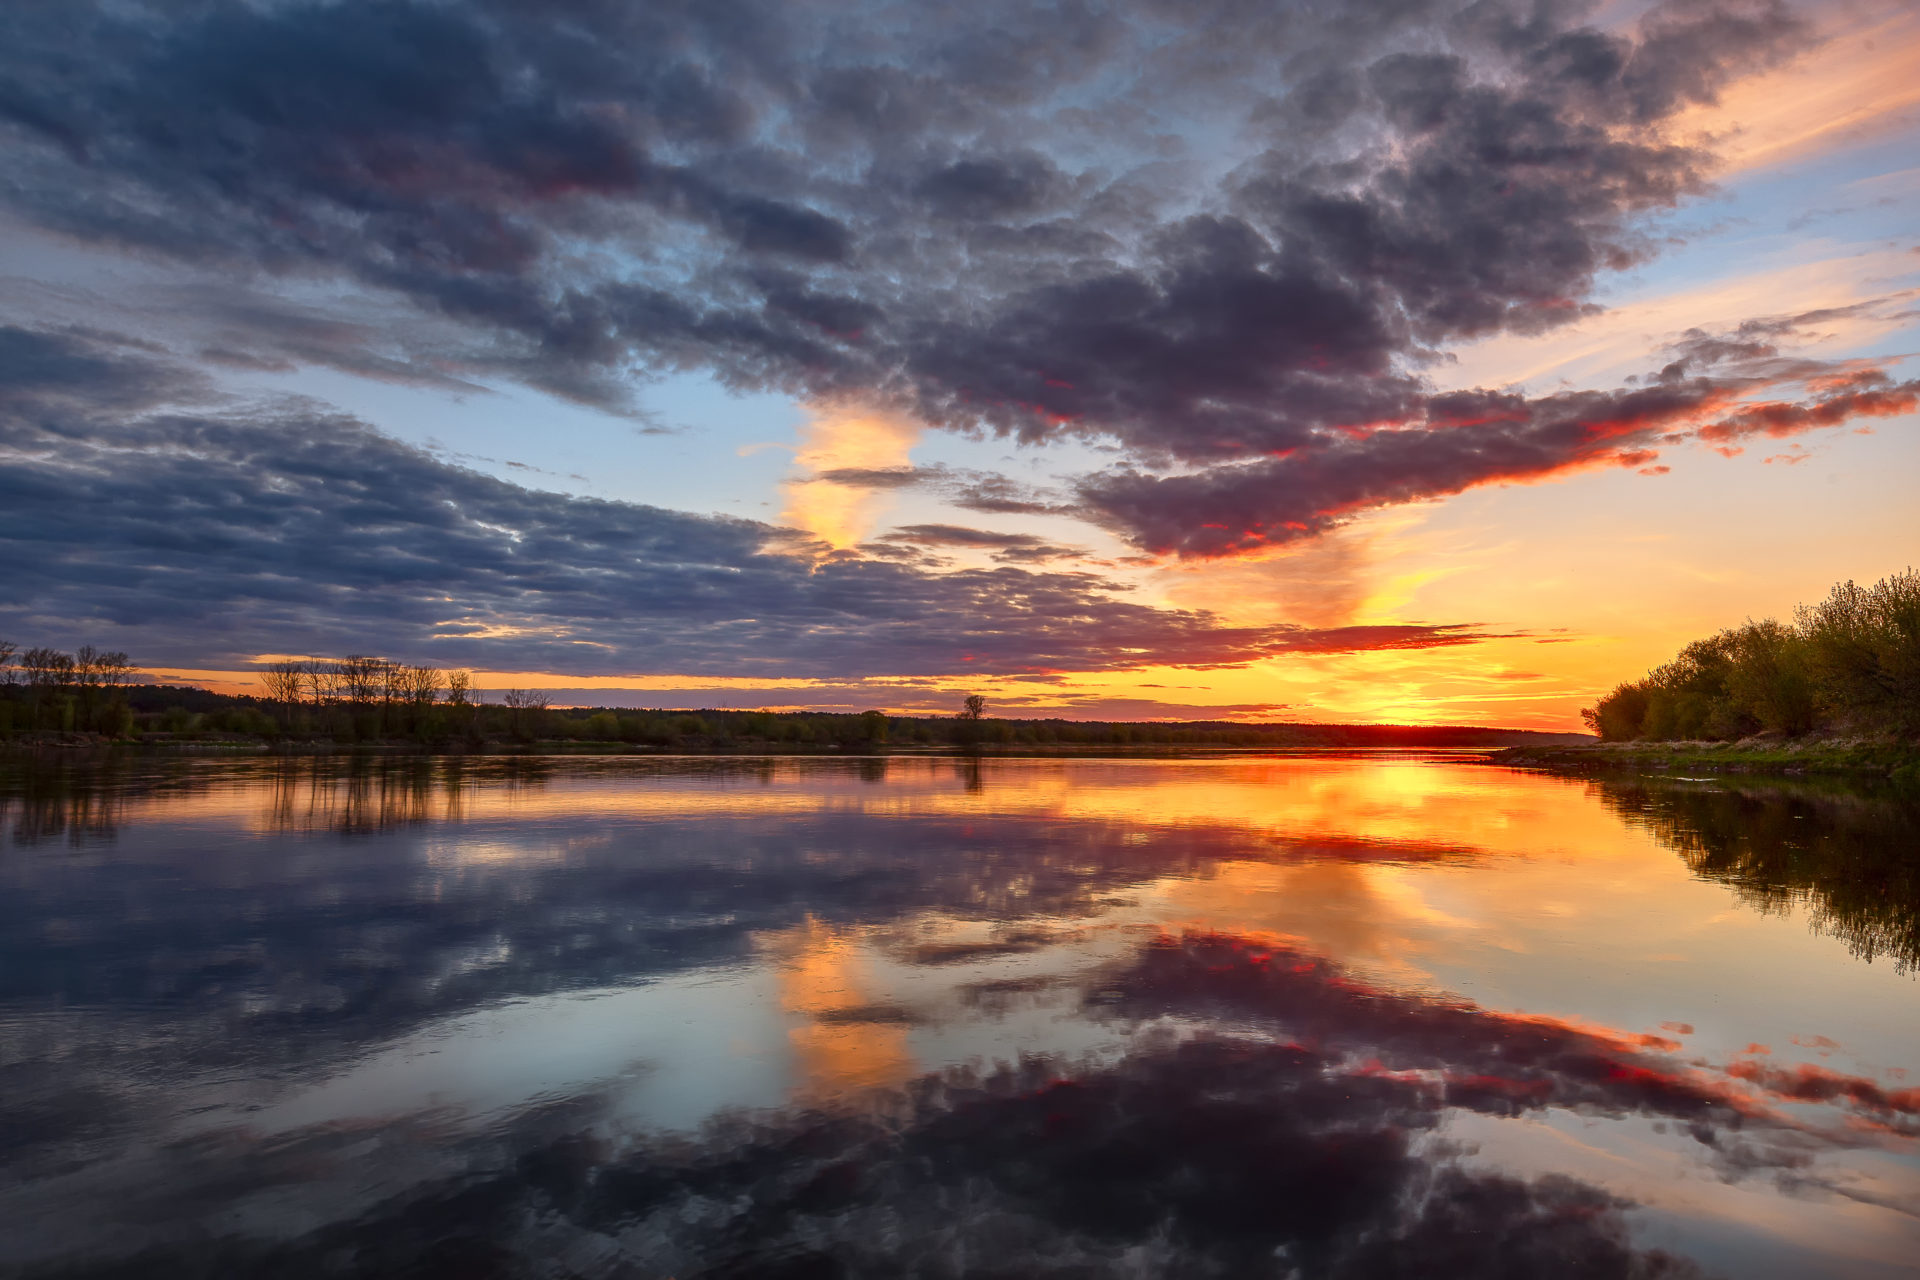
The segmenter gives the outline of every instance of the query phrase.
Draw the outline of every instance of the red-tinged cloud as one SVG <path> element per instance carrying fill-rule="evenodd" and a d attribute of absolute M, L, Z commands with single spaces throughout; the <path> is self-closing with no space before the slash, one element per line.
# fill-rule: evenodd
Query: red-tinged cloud
<path fill-rule="evenodd" d="M 1168 476 L 1124 470 L 1092 478 L 1082 486 L 1082 498 L 1094 512 L 1153 551 L 1198 556 L 1229 554 L 1311 537 L 1363 511 L 1449 495 L 1496 481 L 1535 481 L 1596 464 L 1639 465 L 1652 457 L 1651 443 L 1662 442 L 1704 414 L 1725 408 L 1736 393 L 1709 380 L 1697 379 L 1611 393 L 1580 392 L 1535 399 L 1507 393 L 1469 392 L 1435 399 L 1430 417 L 1414 427 L 1329 438 L 1281 457 Z"/>
<path fill-rule="evenodd" d="M 1433 398 L 1418 421 L 1394 429 L 1329 434 L 1280 456 L 1164 476 L 1126 468 L 1087 479 L 1080 495 L 1095 516 L 1152 552 L 1201 557 L 1227 555 L 1313 537 L 1365 511 L 1448 496 L 1491 483 L 1541 481 L 1600 464 L 1664 474 L 1669 468 L 1651 465 L 1664 449 L 1697 438 L 1730 457 L 1740 453 L 1737 441 L 1759 433 L 1774 438 L 1842 425 L 1855 419 L 1906 414 L 1920 407 L 1920 381 L 1893 384 L 1877 370 L 1826 381 L 1823 392 L 1800 401 L 1745 404 L 1741 398 L 1771 381 L 1765 373 L 1730 365 L 1717 372 L 1611 392 L 1569 392 L 1541 398 L 1475 391 Z"/>
<path fill-rule="evenodd" d="M 1871 1078 L 1838 1073 L 1813 1064 L 1801 1064 L 1791 1067 L 1777 1067 L 1754 1061 L 1740 1061 L 1727 1066 L 1726 1073 L 1784 1101 L 1803 1103 L 1847 1102 L 1863 1110 L 1885 1116 L 1920 1117 L 1920 1088 L 1887 1089 Z"/>
<path fill-rule="evenodd" d="M 1463 1000 L 1404 994 L 1354 978 L 1323 958 L 1277 941 L 1215 933 L 1191 933 L 1154 940 L 1130 967 L 1106 977 L 1092 1001 L 1111 1016 L 1148 1019 L 1169 1014 L 1241 1026 L 1260 1025 L 1271 1033 L 1388 1078 L 1426 1080 L 1450 1106 L 1505 1116 L 1552 1108 L 1604 1115 L 1642 1114 L 1678 1121 L 1713 1152 L 1714 1164 L 1729 1178 L 1764 1169 L 1791 1170 L 1805 1180 L 1809 1147 L 1843 1147 L 1919 1133 L 1920 1089 L 1887 1089 L 1872 1080 L 1808 1066 L 1781 1068 L 1748 1058 L 1722 1068 L 1678 1060 L 1679 1041 L 1545 1016 L 1498 1013 Z M 1823 1123 L 1805 1122 L 1778 1109 L 1780 1103 L 1825 1104 L 1838 1110 Z"/>
<path fill-rule="evenodd" d="M 1920 380 L 1873 389 L 1841 391 L 1811 402 L 1795 403 L 1773 401 L 1744 407 L 1735 413 L 1697 429 L 1698 438 L 1715 443 L 1727 443 L 1758 434 L 1775 439 L 1843 425 L 1859 418 L 1882 418 L 1911 413 L 1920 407 Z"/>

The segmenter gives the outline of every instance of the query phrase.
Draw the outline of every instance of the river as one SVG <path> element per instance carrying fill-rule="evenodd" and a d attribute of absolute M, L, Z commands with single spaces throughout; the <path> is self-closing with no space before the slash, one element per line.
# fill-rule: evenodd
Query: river
<path fill-rule="evenodd" d="M 1403 753 L 1166 759 L 610 758 L 120 760 L 0 765 L 0 1271 L 33 1276 L 1571 1276 L 1888 1277 L 1920 1271 L 1920 803 L 1843 787 L 1705 779 L 1575 780 L 1502 768 L 1467 756 Z"/>

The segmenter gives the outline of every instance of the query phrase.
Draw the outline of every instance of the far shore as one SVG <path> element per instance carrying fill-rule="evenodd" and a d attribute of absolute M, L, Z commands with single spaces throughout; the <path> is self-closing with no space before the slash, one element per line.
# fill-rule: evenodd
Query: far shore
<path fill-rule="evenodd" d="M 1493 744 L 1462 744 L 1457 742 L 1351 743 L 1311 743 L 1256 745 L 1224 743 L 1056 744 L 983 744 L 971 747 L 948 744 L 826 744 L 758 743 L 649 745 L 619 741 L 545 740 L 522 743 L 505 742 L 424 744 L 412 741 L 338 742 L 323 740 L 273 740 L 240 736 L 181 739 L 117 739 L 85 734 L 37 734 L 0 740 L 0 756 L 80 756 L 111 753 L 152 756 L 256 757 L 450 757 L 604 756 L 669 757 L 704 756 L 829 758 L 1156 758 L 1369 755 L 1439 752 L 1483 757 L 1503 749 Z"/>

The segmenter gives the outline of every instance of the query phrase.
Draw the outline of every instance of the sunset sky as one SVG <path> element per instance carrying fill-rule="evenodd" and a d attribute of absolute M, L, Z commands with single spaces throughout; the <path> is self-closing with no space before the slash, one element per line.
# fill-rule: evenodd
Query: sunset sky
<path fill-rule="evenodd" d="M 1580 707 L 1697 637 L 1920 562 L 1920 7 L 1907 0 L 1565 4 L 1549 0 L 1099 0 L 864 3 L 860 0 L 22 1 L 0 17 L 0 639 L 123 649 L 155 676 L 239 688 L 276 657 L 361 652 L 475 671 L 479 688 L 550 687 L 560 703 L 950 711 L 972 691 L 1000 715 L 1461 723 L 1575 730 Z"/>

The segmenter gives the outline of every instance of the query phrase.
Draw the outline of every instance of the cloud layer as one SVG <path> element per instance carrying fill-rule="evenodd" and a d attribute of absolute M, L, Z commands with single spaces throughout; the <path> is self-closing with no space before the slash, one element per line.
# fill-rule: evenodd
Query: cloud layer
<path fill-rule="evenodd" d="M 377 651 L 404 658 L 513 670 L 829 677 L 1127 669 L 1158 662 L 1203 666 L 1241 663 L 1273 654 L 1463 644 L 1483 634 L 1460 624 L 1332 628 L 1226 626 L 1211 615 L 1128 602 L 1118 586 L 1091 574 L 1002 567 L 942 573 L 891 560 L 830 555 L 776 526 L 529 490 L 455 467 L 343 417 L 303 403 L 258 406 L 208 400 L 196 376 L 144 351 L 82 334 L 0 328 L 0 553 L 11 567 L 0 623 L 18 636 L 121 645 L 151 665 L 239 663 L 258 653 Z"/>
<path fill-rule="evenodd" d="M 1549 394 L 1434 394 L 1421 371 L 1458 341 L 1539 330 L 1587 313 L 1596 279 L 1652 253 L 1644 218 L 1705 188 L 1714 160 L 1670 129 L 1680 113 L 1806 44 L 1804 26 L 1779 0 L 1699 0 L 1656 7 L 1629 32 L 1589 26 L 1579 4 L 1389 0 L 1327 6 L 1212 0 L 971 6 L 764 2 L 627 4 L 582 0 L 536 11 L 504 1 L 345 3 L 22 6 L 0 18 L 5 207 L 42 228 L 239 277 L 343 280 L 456 323 L 466 336 L 436 355 L 431 376 L 506 376 L 597 404 L 623 404 L 634 372 L 704 367 L 737 385 L 881 400 L 945 428 L 1117 440 L 1128 461 L 1081 483 L 1077 508 L 1148 550 L 1206 557 L 1310 535 L 1359 511 L 1612 460 L 1640 466 L 1676 431 L 1790 432 L 1913 407 L 1913 386 L 1834 392 L 1703 369 L 1645 386 Z M 269 313 L 219 358 L 238 363 L 316 359 L 312 324 Z M 323 358 L 350 367 L 354 334 L 328 332 Z"/>

